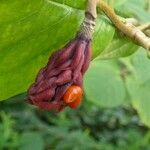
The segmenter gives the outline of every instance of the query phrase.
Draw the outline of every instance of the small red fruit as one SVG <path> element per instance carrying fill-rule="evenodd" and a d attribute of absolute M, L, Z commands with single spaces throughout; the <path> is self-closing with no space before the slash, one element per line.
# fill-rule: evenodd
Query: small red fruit
<path fill-rule="evenodd" d="M 79 108 L 79 106 L 81 102 L 82 97 L 79 98 L 75 100 L 75 101 L 68 104 L 69 107 L 73 109 L 76 109 L 78 106 Z"/>
<path fill-rule="evenodd" d="M 64 102 L 72 108 L 77 108 L 80 104 L 82 97 L 82 93 L 83 95 L 82 89 L 78 86 L 73 85 L 71 86 L 70 86 L 66 92 L 63 97 Z"/>

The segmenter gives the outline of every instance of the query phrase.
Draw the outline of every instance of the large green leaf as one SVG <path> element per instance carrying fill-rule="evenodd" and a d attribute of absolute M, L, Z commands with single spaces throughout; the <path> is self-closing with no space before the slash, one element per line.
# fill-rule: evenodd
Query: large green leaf
<path fill-rule="evenodd" d="M 150 13 L 148 13 L 146 9 L 148 4 L 148 0 L 124 0 L 126 1 L 121 1 L 121 2 L 116 4 L 116 7 L 115 7 L 118 13 L 126 17 L 133 17 L 137 19 L 142 22 L 148 22 L 150 19 Z"/>
<path fill-rule="evenodd" d="M 134 44 L 131 40 L 131 39 L 128 38 L 118 34 L 119 33 L 115 34 L 113 40 L 111 42 L 96 59 L 106 59 L 115 58 L 128 56 L 132 54 L 137 50 L 138 46 Z"/>
<path fill-rule="evenodd" d="M 0 39 L 0 100 L 2 100 L 12 96 L 26 91 L 28 87 L 34 79 L 39 69 L 46 63 L 48 58 L 51 53 L 61 47 L 71 39 L 75 36 L 75 34 L 79 27 L 84 15 L 84 11 L 77 8 L 85 3 L 79 1 L 72 7 L 55 2 L 48 0 L 36 0 L 31 1 L 27 0 L 18 1 L 20 0 L 9 1 L 11 0 L 0 1 L 0 32 L 1 30 Z M 112 38 L 114 33 L 114 29 L 108 22 L 104 17 L 99 17 L 94 36 L 94 56 L 98 55 L 110 42 Z M 104 36 L 105 30 L 107 37 Z M 99 44 L 100 39 L 101 40 L 100 45 Z M 67 1 L 71 4 L 71 2 Z M 72 0 L 72 4 L 74 3 Z"/>
<path fill-rule="evenodd" d="M 131 58 L 131 63 L 135 69 L 137 77 L 142 83 L 144 83 L 149 80 L 150 80 L 150 60 L 146 57 L 145 53 L 146 53 L 144 49 L 141 48 L 137 53 L 136 52 L 132 58 L 131 56 L 132 60 Z"/>
<path fill-rule="evenodd" d="M 143 49 L 140 49 L 142 50 L 135 54 L 131 61 L 134 68 L 134 72 L 129 76 L 127 78 L 127 85 L 128 91 L 130 95 L 132 104 L 139 114 L 143 122 L 150 127 L 150 91 L 150 61 L 145 57 Z"/>
<path fill-rule="evenodd" d="M 87 100 L 91 101 L 92 102 L 98 106 L 102 107 L 103 106 L 108 107 L 112 107 L 117 106 L 123 103 L 125 99 L 126 93 L 125 87 L 120 75 L 119 69 L 117 69 L 117 64 L 113 62 L 99 61 L 93 61 L 93 62 L 90 68 L 85 76 L 85 78 L 84 82 L 85 88 L 84 88 Z"/>
<path fill-rule="evenodd" d="M 63 4 L 77 9 L 84 9 L 85 8 L 86 0 L 79 0 L 81 1 L 74 0 L 76 1 L 68 0 L 63 1 L 65 0 L 53 0 L 51 1 L 55 1 L 55 2 Z"/>
<path fill-rule="evenodd" d="M 144 123 L 148 126 L 150 127 L 150 108 L 149 110 L 150 106 L 150 80 L 142 84 L 141 81 L 137 80 L 135 76 L 131 76 L 133 77 L 128 78 L 127 84 L 128 90 L 130 94 L 132 104 L 139 114 L 143 122 Z"/>
<path fill-rule="evenodd" d="M 98 16 L 97 24 L 94 35 L 93 36 L 93 42 L 92 46 L 93 50 L 93 58 L 94 58 L 99 55 L 101 55 L 101 54 L 105 49 L 111 42 L 113 38 L 115 31 L 115 29 L 111 26 L 110 26 L 108 21 L 105 17 L 101 16 Z"/>

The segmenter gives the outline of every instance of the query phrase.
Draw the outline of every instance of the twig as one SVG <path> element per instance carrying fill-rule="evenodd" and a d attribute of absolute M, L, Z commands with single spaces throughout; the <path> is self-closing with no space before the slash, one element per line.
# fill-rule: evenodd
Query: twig
<path fill-rule="evenodd" d="M 137 27 L 137 28 L 143 32 L 144 32 L 145 35 L 149 37 L 150 37 L 150 23 L 148 23 L 140 25 L 140 23 L 138 22 L 139 21 L 134 18 L 126 18 L 124 21 L 124 23 L 132 24 Z"/>
<path fill-rule="evenodd" d="M 120 21 L 119 17 L 115 14 L 114 10 L 109 6 L 102 0 L 99 1 L 99 6 L 101 9 L 109 18 L 117 28 L 121 31 L 127 36 L 131 38 L 133 40 L 138 44 L 145 48 L 145 49 L 150 50 L 150 38 L 148 37 L 141 31 L 136 27 L 131 24 L 124 24 L 124 23 Z"/>
<path fill-rule="evenodd" d="M 125 34 L 125 35 L 133 40 L 139 45 L 143 47 L 148 50 L 150 50 L 150 38 L 146 36 L 143 32 L 132 24 L 130 23 L 124 23 L 120 20 L 119 16 L 116 15 L 114 11 L 107 3 L 102 0 L 88 0 L 87 8 L 86 10 L 86 14 L 90 14 L 90 17 L 91 15 L 93 19 L 96 19 L 97 15 L 96 8 L 98 5 L 100 8 L 112 22 L 116 27 L 118 29 Z"/>

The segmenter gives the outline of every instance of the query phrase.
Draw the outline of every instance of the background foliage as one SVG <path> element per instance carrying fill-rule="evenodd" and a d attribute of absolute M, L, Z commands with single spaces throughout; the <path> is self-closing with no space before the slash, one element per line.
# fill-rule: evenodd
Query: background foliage
<path fill-rule="evenodd" d="M 25 91 L 34 79 L 39 68 L 45 64 L 50 54 L 64 45 L 69 39 L 73 38 L 81 23 L 84 15 L 85 0 L 76 1 L 68 0 L 24 0 L 20 1 L 16 0 L 12 1 L 8 0 L 0 2 L 0 29 L 1 33 L 0 38 L 0 100 L 2 101 L 0 104 L 0 149 L 29 150 L 57 149 L 68 150 L 66 149 L 83 150 L 91 149 L 98 150 L 150 150 L 150 134 L 149 130 L 150 122 L 150 66 L 150 62 L 146 56 L 146 51 L 138 47 L 129 39 L 125 37 L 115 29 L 107 17 L 99 10 L 96 28 L 93 41 L 93 60 L 89 69 L 85 77 L 84 84 L 85 96 L 83 104 L 79 109 L 74 111 L 67 109 L 63 112 L 57 114 L 53 112 L 42 112 L 22 102 L 26 96 Z M 142 23 L 147 23 L 150 19 L 150 0 L 107 0 L 114 7 L 117 13 L 123 17 L 134 17 Z M 119 58 L 130 55 L 135 52 L 132 56 L 125 58 Z"/>

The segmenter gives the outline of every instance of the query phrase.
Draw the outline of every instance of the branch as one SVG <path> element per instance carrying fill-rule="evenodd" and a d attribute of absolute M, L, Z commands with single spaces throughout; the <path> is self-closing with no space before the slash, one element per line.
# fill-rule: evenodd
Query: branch
<path fill-rule="evenodd" d="M 138 27 L 136 27 L 131 23 L 125 23 L 121 21 L 119 16 L 116 15 L 114 11 L 107 3 L 102 0 L 88 0 L 85 16 L 85 17 L 90 19 L 90 21 L 92 17 L 93 20 L 95 20 L 97 16 L 96 7 L 99 6 L 100 8 L 112 22 L 115 26 L 118 29 L 122 32 L 128 37 L 130 38 L 137 43 L 137 44 L 150 51 L 150 38 L 145 35 Z M 88 13 L 88 16 L 92 16 L 91 17 L 87 17 L 87 15 Z"/>
<path fill-rule="evenodd" d="M 141 31 L 136 27 L 134 25 L 130 24 L 127 23 L 127 24 L 120 21 L 119 17 L 115 14 L 114 10 L 109 6 L 102 0 L 99 1 L 99 6 L 104 13 L 108 16 L 115 26 L 127 36 L 131 38 L 133 40 L 138 44 L 145 48 L 145 49 L 150 50 L 150 38 L 148 37 Z"/>

